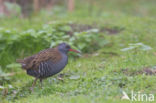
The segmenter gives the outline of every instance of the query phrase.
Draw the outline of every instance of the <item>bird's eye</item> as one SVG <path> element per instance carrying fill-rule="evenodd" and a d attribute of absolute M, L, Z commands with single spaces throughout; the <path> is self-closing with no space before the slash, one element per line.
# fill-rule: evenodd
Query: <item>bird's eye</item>
<path fill-rule="evenodd" d="M 71 47 L 68 45 L 65 47 L 69 49 Z"/>

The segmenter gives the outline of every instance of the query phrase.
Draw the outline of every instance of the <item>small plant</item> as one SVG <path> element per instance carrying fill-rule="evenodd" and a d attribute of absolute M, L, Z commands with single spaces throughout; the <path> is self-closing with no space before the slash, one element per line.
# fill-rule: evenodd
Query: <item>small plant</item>
<path fill-rule="evenodd" d="M 0 28 L 0 52 L 0 61 L 2 66 L 4 66 L 8 64 L 14 62 L 17 57 L 21 57 L 21 58 L 37 52 L 43 49 L 50 48 L 48 47 L 53 47 L 59 44 L 59 43 L 66 42 L 74 48 L 79 50 L 85 53 L 86 52 L 92 52 L 104 46 L 105 44 L 104 40 L 103 35 L 100 34 L 98 29 L 94 28 L 88 28 L 87 26 L 87 29 L 82 31 L 78 30 L 80 28 L 79 27 L 74 31 L 72 30 L 71 23 L 67 22 L 51 22 L 53 23 L 43 25 L 43 27 L 42 28 L 38 30 L 32 29 L 32 28 L 22 32 L 19 32 L 15 30 L 9 30 L 4 28 Z M 69 34 L 69 32 L 72 32 L 72 35 Z"/>
<path fill-rule="evenodd" d="M 135 49 L 146 51 L 153 49 L 149 46 L 142 43 L 136 43 L 132 44 L 133 43 L 129 44 L 129 47 L 121 49 L 121 51 L 127 51 Z"/>

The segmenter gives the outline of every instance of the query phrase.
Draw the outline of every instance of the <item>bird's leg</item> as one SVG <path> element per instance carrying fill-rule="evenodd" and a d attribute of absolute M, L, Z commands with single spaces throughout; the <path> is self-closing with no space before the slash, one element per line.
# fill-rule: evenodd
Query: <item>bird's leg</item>
<path fill-rule="evenodd" d="M 32 85 L 31 89 L 32 93 L 35 85 L 36 85 L 36 81 L 39 79 L 37 78 L 36 77 Z"/>
<path fill-rule="evenodd" d="M 40 79 L 40 88 L 42 88 L 42 83 L 43 85 L 42 80 L 42 79 Z"/>

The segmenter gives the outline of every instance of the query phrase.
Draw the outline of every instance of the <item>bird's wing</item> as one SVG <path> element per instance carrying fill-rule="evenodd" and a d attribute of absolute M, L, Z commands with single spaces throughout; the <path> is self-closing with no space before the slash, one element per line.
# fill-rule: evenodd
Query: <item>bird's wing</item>
<path fill-rule="evenodd" d="M 62 57 L 60 53 L 57 48 L 49 48 L 51 49 L 47 49 L 39 52 L 39 53 L 29 57 L 25 58 L 22 60 L 18 60 L 16 61 L 22 64 L 22 68 L 27 70 L 28 69 L 38 69 L 39 65 L 43 62 L 49 61 L 49 60 L 53 62 L 54 63 L 55 63 L 62 59 Z"/>

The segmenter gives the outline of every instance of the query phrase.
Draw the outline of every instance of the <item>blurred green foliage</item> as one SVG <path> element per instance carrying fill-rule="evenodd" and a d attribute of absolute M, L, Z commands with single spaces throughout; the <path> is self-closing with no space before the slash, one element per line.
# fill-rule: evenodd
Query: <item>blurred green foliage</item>
<path fill-rule="evenodd" d="M 31 55 L 43 49 L 49 48 L 50 47 L 54 47 L 58 45 L 59 43 L 66 42 L 74 48 L 79 50 L 85 53 L 94 51 L 103 46 L 105 44 L 101 44 L 105 42 L 99 42 L 103 40 L 104 40 L 102 34 L 101 36 L 98 32 L 98 29 L 91 28 L 84 31 L 72 31 L 72 27 L 69 25 L 72 23 L 66 22 L 52 22 L 54 23 L 45 24 L 41 29 L 37 30 L 31 28 L 25 31 L 19 32 L 16 30 L 15 29 L 11 30 L 3 28 L 0 28 L 0 62 L 2 66 L 4 66 L 14 61 L 15 61 L 16 58 L 22 58 L 25 56 Z M 73 34 L 68 34 L 71 33 Z"/>

